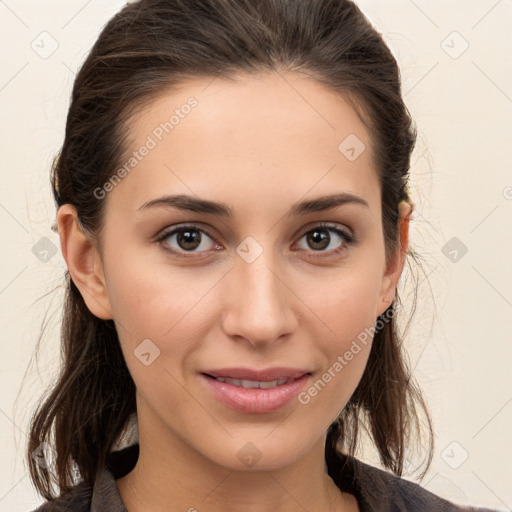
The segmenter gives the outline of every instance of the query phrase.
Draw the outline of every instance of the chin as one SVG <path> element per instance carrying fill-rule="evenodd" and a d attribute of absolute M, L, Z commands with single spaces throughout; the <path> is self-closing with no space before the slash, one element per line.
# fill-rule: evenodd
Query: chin
<path fill-rule="evenodd" d="M 306 439 L 297 435 L 295 439 L 286 433 L 283 425 L 277 428 L 283 429 L 280 436 L 266 432 L 262 435 L 251 437 L 250 435 L 242 436 L 237 439 L 230 439 L 228 443 L 221 445 L 215 452 L 208 454 L 202 453 L 213 462 L 228 469 L 235 471 L 274 471 L 293 464 L 310 450 L 313 449 L 314 441 L 309 444 L 305 444 Z"/>

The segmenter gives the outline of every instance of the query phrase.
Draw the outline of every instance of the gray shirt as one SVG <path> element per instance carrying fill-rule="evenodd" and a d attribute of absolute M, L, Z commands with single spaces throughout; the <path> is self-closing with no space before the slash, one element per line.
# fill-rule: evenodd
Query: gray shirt
<path fill-rule="evenodd" d="M 364 463 L 352 457 L 339 455 L 341 471 L 336 475 L 330 475 L 341 490 L 352 493 L 356 497 L 361 512 L 468 512 L 499 512 L 484 508 L 464 507 L 439 497 L 415 483 L 396 476 L 389 472 Z M 138 444 L 134 444 L 118 452 L 112 453 L 106 465 L 96 479 L 92 488 L 84 482 L 80 482 L 67 493 L 52 501 L 48 501 L 32 512 L 127 512 L 119 493 L 115 480 L 130 472 L 134 466 L 138 457 Z"/>

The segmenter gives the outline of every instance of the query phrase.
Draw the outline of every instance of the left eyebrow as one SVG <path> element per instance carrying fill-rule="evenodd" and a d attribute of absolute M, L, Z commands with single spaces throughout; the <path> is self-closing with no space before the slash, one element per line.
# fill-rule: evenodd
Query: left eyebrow
<path fill-rule="evenodd" d="M 229 206 L 224 203 L 211 201 L 188 195 L 181 194 L 179 195 L 167 195 L 147 201 L 137 209 L 142 210 L 158 206 L 168 207 L 172 207 L 183 210 L 214 215 L 229 218 L 234 218 L 233 210 Z M 323 196 L 310 200 L 295 203 L 290 210 L 288 216 L 302 216 L 311 213 L 325 211 L 346 204 L 357 204 L 369 208 L 368 202 L 359 196 L 349 193 L 341 193 L 332 195 Z"/>
<path fill-rule="evenodd" d="M 349 193 L 341 193 L 332 195 L 324 196 L 318 198 L 297 203 L 291 208 L 289 215 L 304 215 L 310 213 L 325 211 L 346 204 L 354 204 L 361 205 L 367 208 L 370 208 L 366 200 L 359 196 Z"/>

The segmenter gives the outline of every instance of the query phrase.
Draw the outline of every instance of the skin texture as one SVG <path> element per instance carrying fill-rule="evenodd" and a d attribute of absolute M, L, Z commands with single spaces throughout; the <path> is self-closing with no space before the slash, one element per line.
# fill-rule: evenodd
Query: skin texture
<path fill-rule="evenodd" d="M 214 399 L 198 374 L 204 369 L 243 366 L 259 369 L 278 366 L 306 368 L 313 372 L 309 386 L 322 375 L 366 328 L 371 328 L 391 303 L 405 260 L 411 204 L 400 204 L 401 240 L 391 261 L 385 261 L 380 188 L 372 157 L 371 139 L 351 105 L 308 76 L 290 73 L 241 76 L 236 80 L 192 80 L 148 103 L 128 124 L 131 136 L 127 156 L 142 146 L 154 129 L 192 96 L 199 102 L 105 197 L 105 217 L 100 249 L 79 227 L 73 206 L 62 205 L 57 216 L 63 254 L 72 277 L 93 314 L 104 319 L 114 319 L 127 365 L 137 387 L 140 457 L 133 471 L 116 482 L 129 512 L 148 510 L 297 511 L 358 510 L 355 497 L 338 490 L 323 465 L 326 430 L 346 404 L 361 379 L 371 347 L 370 341 L 306 406 L 295 400 L 274 413 L 250 414 L 234 411 Z M 161 206 L 138 210 L 143 203 L 163 195 L 183 193 L 225 203 L 234 211 L 233 220 Z M 346 191 L 365 198 L 370 208 L 350 203 L 327 211 L 292 217 L 287 213 L 295 202 Z M 159 244 L 153 240 L 163 229 L 189 222 L 211 233 L 195 232 L 202 239 L 190 253 L 175 234 Z M 307 233 L 324 221 L 353 233 L 357 242 L 348 244 L 333 231 L 322 229 L 331 241 L 319 250 Z M 352 162 L 337 147 L 349 134 L 356 134 L 367 149 Z M 146 367 L 133 352 L 147 338 L 160 349 L 160 355 Z M 263 250 L 251 264 L 239 255 L 237 249 L 250 235 Z M 250 441 L 261 457 L 250 468 L 236 454 Z M 165 244 L 186 257 L 181 258 L 165 251 Z"/>

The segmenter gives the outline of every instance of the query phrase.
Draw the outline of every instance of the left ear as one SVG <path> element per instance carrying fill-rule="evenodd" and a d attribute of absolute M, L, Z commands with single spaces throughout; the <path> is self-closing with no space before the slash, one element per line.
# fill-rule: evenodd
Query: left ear
<path fill-rule="evenodd" d="M 409 238 L 409 227 L 410 217 L 414 209 L 414 205 L 404 200 L 399 203 L 399 216 L 398 225 L 400 237 L 400 245 L 396 249 L 390 260 L 387 264 L 385 272 L 382 279 L 382 284 L 380 294 L 380 299 L 376 314 L 376 318 L 383 313 L 390 306 L 394 299 L 396 288 L 402 272 L 407 253 Z"/>

